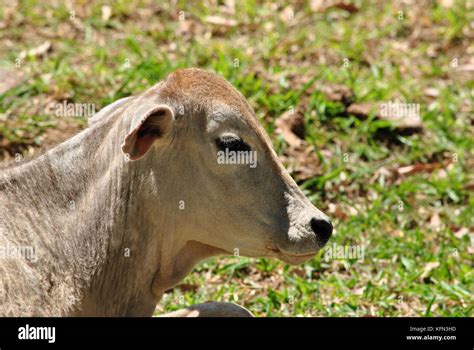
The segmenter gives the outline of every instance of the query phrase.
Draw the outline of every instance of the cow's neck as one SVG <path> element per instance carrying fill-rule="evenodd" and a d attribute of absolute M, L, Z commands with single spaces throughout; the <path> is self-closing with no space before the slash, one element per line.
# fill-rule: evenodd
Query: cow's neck
<path fill-rule="evenodd" d="M 1 201 L 5 200 L 6 211 L 1 214 L 6 230 L 3 237 L 11 245 L 28 245 L 34 247 L 38 260 L 32 269 L 34 275 L 30 281 L 34 286 L 35 293 L 41 295 L 41 302 L 36 301 L 31 309 L 37 308 L 36 314 L 68 315 L 72 310 L 82 309 L 84 314 L 132 314 L 141 307 L 136 299 L 142 298 L 137 282 L 147 271 L 140 258 L 147 245 L 140 247 L 140 238 L 148 236 L 149 225 L 139 199 L 147 176 L 135 176 L 136 168 L 125 166 L 120 149 L 120 127 L 111 121 L 87 129 L 69 140 L 34 160 L 7 170 L 0 179 Z M 119 300 L 120 304 L 113 306 L 109 305 Z M 28 260 L 23 264 L 32 265 Z"/>
<path fill-rule="evenodd" d="M 75 246 L 82 247 L 83 255 L 74 257 L 76 271 L 87 272 L 81 276 L 81 281 L 86 280 L 74 309 L 73 315 L 126 316 L 144 316 L 151 315 L 165 290 L 172 287 L 181 281 L 197 262 L 216 253 L 213 249 L 196 242 L 189 242 L 180 235 L 178 218 L 176 220 L 176 207 L 171 203 L 167 203 L 160 190 L 168 186 L 169 178 L 162 169 L 157 177 L 153 170 L 159 168 L 166 169 L 165 163 L 160 167 L 161 157 L 155 153 L 136 162 L 127 162 L 120 148 L 125 133 L 120 130 L 128 130 L 128 125 L 117 125 L 113 123 L 91 129 L 82 142 L 76 142 L 69 148 L 69 152 L 60 155 L 62 159 L 77 158 L 84 171 L 71 175 L 61 171 L 65 175 L 64 182 L 75 185 L 82 177 L 87 176 L 82 191 L 78 192 L 75 199 L 76 205 L 71 214 L 71 224 L 69 232 L 76 235 Z M 60 159 L 58 166 L 63 166 Z"/>
<path fill-rule="evenodd" d="M 88 213 L 84 213 L 84 203 L 91 183 L 100 175 L 93 150 L 99 143 L 99 139 L 107 136 L 104 128 L 86 130 L 43 155 L 31 161 L 19 164 L 2 172 L 0 178 L 0 204 L 2 208 L 0 224 L 0 243 L 16 246 L 25 246 L 34 249 L 34 261 L 22 258 L 15 262 L 21 272 L 17 278 L 18 282 L 8 281 L 3 283 L 22 288 L 21 284 L 30 284 L 30 290 L 24 292 L 25 310 L 31 310 L 35 314 L 66 314 L 68 309 L 78 301 L 80 295 L 79 291 L 87 285 L 89 276 L 94 272 L 95 267 L 91 262 L 103 248 L 106 242 L 101 236 L 87 235 L 85 229 Z"/>
<path fill-rule="evenodd" d="M 79 265 L 75 268 L 88 273 L 80 278 L 88 282 L 81 289 L 79 301 L 73 308 L 73 315 L 97 316 L 140 316 L 151 315 L 159 298 L 152 291 L 152 283 L 160 257 L 153 247 L 160 247 L 165 227 L 156 227 L 156 223 L 162 215 L 157 209 L 157 189 L 152 168 L 147 166 L 146 162 L 138 162 L 128 163 L 120 148 L 124 135 L 123 130 L 128 130 L 128 125 L 113 124 L 94 127 L 91 131 L 94 135 L 93 140 L 99 140 L 92 149 L 88 143 L 86 152 L 92 155 L 88 160 L 92 162 L 91 166 L 85 166 L 85 172 L 92 172 L 82 192 L 77 196 L 76 219 L 75 227 L 80 227 L 78 245 L 86 249 L 81 260 L 86 266 Z M 84 153 L 84 149 L 80 151 L 76 148 L 72 153 Z"/>
<path fill-rule="evenodd" d="M 179 229 L 172 208 L 159 201 L 158 188 L 163 184 L 157 184 L 153 173 L 155 158 L 131 163 L 125 162 L 119 146 L 123 137 L 119 131 L 128 127 L 115 124 L 111 121 L 88 129 L 35 160 L 9 170 L 10 196 L 17 204 L 10 213 L 11 217 L 23 216 L 26 226 L 33 228 L 27 233 L 29 242 L 38 247 L 38 258 L 41 263 L 35 266 L 40 281 L 47 275 L 51 284 L 47 289 L 46 301 L 58 307 L 45 308 L 44 314 L 90 316 L 94 315 L 109 316 L 150 316 L 164 291 L 180 282 L 198 261 L 221 252 L 197 242 L 189 242 L 177 233 Z M 12 243 L 17 243 L 26 238 L 20 236 L 12 238 Z M 24 208 L 33 208 L 28 213 Z"/>

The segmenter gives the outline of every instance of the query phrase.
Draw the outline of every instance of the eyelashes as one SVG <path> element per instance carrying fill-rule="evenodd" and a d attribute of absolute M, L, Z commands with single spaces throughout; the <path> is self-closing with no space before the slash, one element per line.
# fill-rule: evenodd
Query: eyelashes
<path fill-rule="evenodd" d="M 232 136 L 224 136 L 216 139 L 215 142 L 219 150 L 224 151 L 227 149 L 230 151 L 249 151 L 251 150 L 250 146 L 246 144 L 243 140 L 238 137 Z"/>

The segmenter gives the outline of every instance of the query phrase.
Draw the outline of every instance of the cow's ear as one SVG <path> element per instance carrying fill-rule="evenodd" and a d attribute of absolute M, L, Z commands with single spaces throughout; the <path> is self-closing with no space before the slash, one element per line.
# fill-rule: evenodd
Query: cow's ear
<path fill-rule="evenodd" d="M 174 120 L 174 112 L 168 105 L 158 105 L 149 110 L 141 115 L 141 113 L 135 114 L 135 119 L 132 124 L 131 130 L 127 135 L 122 145 L 122 151 L 126 154 L 128 154 L 130 160 L 137 160 L 143 157 L 148 152 L 152 145 L 156 140 L 163 139 L 171 130 Z"/>

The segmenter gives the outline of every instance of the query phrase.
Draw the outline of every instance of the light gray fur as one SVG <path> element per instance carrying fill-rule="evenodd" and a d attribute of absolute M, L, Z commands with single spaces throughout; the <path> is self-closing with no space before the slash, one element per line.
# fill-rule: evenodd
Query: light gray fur
<path fill-rule="evenodd" d="M 165 82 L 158 84 L 137 96 L 119 100 L 98 113 L 85 130 L 33 160 L 0 169 L 0 247 L 30 246 L 35 249 L 37 259 L 0 257 L 0 316 L 151 316 L 164 291 L 178 284 L 200 260 L 220 254 L 234 254 L 236 247 L 242 256 L 259 257 L 277 257 L 294 265 L 311 258 L 325 243 L 310 225 L 311 218 L 328 219 L 310 203 L 284 168 L 272 148 L 269 139 L 243 96 L 221 77 L 196 69 L 185 69 L 172 74 Z M 162 134 L 140 160 L 130 161 L 121 149 L 124 142 L 140 125 L 158 105 L 177 117 L 168 119 L 168 131 Z M 258 168 L 223 166 L 216 163 L 215 139 L 228 131 L 239 135 L 258 151 Z M 189 313 L 210 315 L 219 305 L 214 303 L 191 309 Z M 177 210 L 181 202 L 186 203 L 186 210 Z M 235 308 L 223 305 L 231 314 Z"/>

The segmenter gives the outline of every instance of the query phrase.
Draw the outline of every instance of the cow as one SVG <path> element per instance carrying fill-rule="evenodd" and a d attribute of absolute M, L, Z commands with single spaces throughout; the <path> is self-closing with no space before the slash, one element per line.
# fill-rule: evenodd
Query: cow
<path fill-rule="evenodd" d="M 202 260 L 219 255 L 278 258 L 289 264 L 300 264 L 313 257 L 330 238 L 333 228 L 329 219 L 308 200 L 283 166 L 272 148 L 271 142 L 246 99 L 228 82 L 216 74 L 195 68 L 176 70 L 162 81 L 140 94 L 119 100 L 98 112 L 83 131 L 34 159 L 0 169 L 0 316 L 152 316 L 165 291 L 175 286 Z M 246 316 L 248 311 L 236 305 L 224 303 L 206 303 L 175 313 L 177 315 Z"/>

